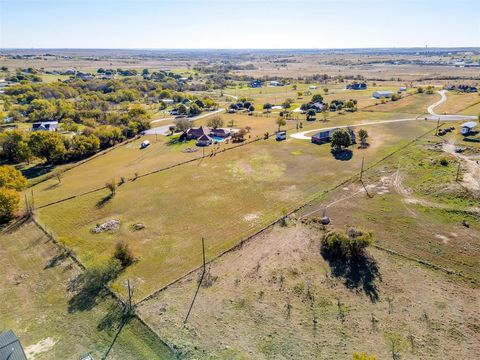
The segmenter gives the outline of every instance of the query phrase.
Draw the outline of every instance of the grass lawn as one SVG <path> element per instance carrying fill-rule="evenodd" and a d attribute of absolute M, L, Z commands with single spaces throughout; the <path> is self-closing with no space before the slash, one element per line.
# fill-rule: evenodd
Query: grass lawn
<path fill-rule="evenodd" d="M 374 101 L 379 104 L 374 106 L 369 107 L 365 110 L 369 111 L 392 112 L 400 113 L 423 114 L 427 114 L 427 109 L 429 105 L 430 105 L 441 98 L 437 94 L 433 95 L 421 94 L 415 94 L 411 95 L 405 95 L 399 100 L 393 102 L 393 101 L 388 100 L 385 104 L 381 104 L 380 100 Z"/>
<path fill-rule="evenodd" d="M 441 114 L 454 114 L 461 113 L 467 115 L 479 115 L 474 110 L 474 106 L 480 102 L 480 98 L 479 93 L 468 93 L 454 92 L 450 91 L 446 93 L 447 97 L 447 101 L 439 106 L 435 109 L 436 113 Z"/>
<path fill-rule="evenodd" d="M 48 263 L 59 254 L 57 248 L 31 221 L 14 232 L 0 235 L 0 293 L 0 330 L 11 329 L 16 333 L 31 358 L 35 355 L 35 359 L 76 359 L 90 352 L 96 359 L 100 359 L 112 343 L 116 332 L 115 328 L 101 326 L 108 318 L 110 308 L 116 303 L 107 297 L 90 311 L 69 311 L 68 304 L 69 294 L 67 290 L 67 283 L 78 274 L 78 268 L 68 259 L 59 262 L 55 265 L 48 267 Z M 158 338 L 137 320 L 133 319 L 125 326 L 114 344 L 108 359 L 170 359 L 174 358 L 167 348 L 159 342 Z"/>
<path fill-rule="evenodd" d="M 201 263 L 200 238 L 206 237 L 207 258 L 211 258 L 234 245 L 240 240 L 277 218 L 285 211 L 291 209 L 359 172 L 362 156 L 368 165 L 373 163 L 408 141 L 432 128 L 435 124 L 422 122 L 408 122 L 402 123 L 377 125 L 369 127 L 371 146 L 365 150 L 352 149 L 352 159 L 348 161 L 335 160 L 331 154 L 329 145 L 317 146 L 307 141 L 290 139 L 279 144 L 273 140 L 263 141 L 167 171 L 126 183 L 119 187 L 117 194 L 109 201 L 102 200 L 108 195 L 107 191 L 102 191 L 37 210 L 41 221 L 63 241 L 74 250 L 87 265 L 107 260 L 111 255 L 115 244 L 119 239 L 128 240 L 133 252 L 141 260 L 129 268 L 116 284 L 115 289 L 122 292 L 125 278 L 132 278 L 138 289 L 136 295 L 141 297 L 182 275 Z M 78 176 L 78 184 L 97 180 L 99 167 L 90 168 L 91 162 L 76 168 L 70 176 Z M 110 219 L 119 219 L 122 223 L 120 231 L 92 235 L 91 230 L 97 223 L 102 223 Z M 38 190 L 36 198 L 43 196 L 43 201 L 57 197 L 57 191 L 63 192 L 62 187 L 72 189 L 67 173 L 58 189 Z M 138 222 L 145 223 L 146 229 L 139 231 L 130 231 L 130 225 Z M 105 156 L 102 173 L 107 171 L 108 158 L 119 156 L 113 153 Z"/>

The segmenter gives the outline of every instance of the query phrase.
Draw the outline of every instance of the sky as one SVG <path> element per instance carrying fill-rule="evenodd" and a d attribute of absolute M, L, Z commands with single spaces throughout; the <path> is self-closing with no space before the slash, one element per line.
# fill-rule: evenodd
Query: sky
<path fill-rule="evenodd" d="M 212 49 L 234 49 L 355 48 L 396 47 L 480 47 L 480 0 L 254 0 L 56 0 L 0 0 L 0 48 L 64 48 L 195 49 L 201 48 Z"/>

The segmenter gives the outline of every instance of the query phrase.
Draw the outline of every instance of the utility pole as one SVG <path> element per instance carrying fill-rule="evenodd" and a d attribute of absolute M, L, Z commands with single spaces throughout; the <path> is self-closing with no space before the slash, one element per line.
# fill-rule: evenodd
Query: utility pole
<path fill-rule="evenodd" d="M 438 131 L 440 122 L 440 117 L 438 117 L 437 122 L 436 132 L 435 135 L 438 135 Z"/>
<path fill-rule="evenodd" d="M 32 188 L 31 191 L 31 199 L 32 197 L 30 209 L 33 214 L 34 206 L 34 193 Z"/>
<path fill-rule="evenodd" d="M 206 270 L 206 263 L 205 252 L 204 239 L 203 236 L 201 240 L 202 244 L 202 249 L 203 263 L 203 267 L 202 274 L 195 293 L 193 298 L 189 309 L 185 319 L 184 321 L 184 325 L 187 322 L 192 309 L 196 298 L 203 280 Z"/>
<path fill-rule="evenodd" d="M 456 181 L 458 182 L 460 168 L 461 164 L 459 160 L 458 162 L 458 165 L 456 175 Z"/>
<path fill-rule="evenodd" d="M 364 157 L 362 157 L 361 169 L 360 174 L 360 181 L 363 181 L 364 164 Z"/>

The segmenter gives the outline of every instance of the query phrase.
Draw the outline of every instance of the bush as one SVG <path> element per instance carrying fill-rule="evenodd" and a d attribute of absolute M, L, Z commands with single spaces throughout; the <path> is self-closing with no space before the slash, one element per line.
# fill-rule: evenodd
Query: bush
<path fill-rule="evenodd" d="M 15 213 L 19 209 L 20 197 L 19 193 L 13 189 L 5 188 L 0 186 L 0 222 L 5 222 L 10 220 L 14 217 Z"/>
<path fill-rule="evenodd" d="M 448 161 L 447 159 L 443 157 L 443 158 L 440 159 L 440 164 L 443 166 L 448 166 Z"/>
<path fill-rule="evenodd" d="M 346 233 L 341 233 L 333 231 L 326 234 L 322 242 L 323 250 L 330 256 L 341 259 L 349 259 L 357 257 L 363 254 L 364 250 L 373 243 L 373 234 L 369 232 L 364 232 L 353 227 L 348 229 Z"/>
<path fill-rule="evenodd" d="M 120 241 L 116 243 L 115 250 L 113 257 L 119 261 L 122 266 L 124 268 L 132 264 L 135 260 L 135 258 L 128 246 L 128 243 L 124 241 Z"/>

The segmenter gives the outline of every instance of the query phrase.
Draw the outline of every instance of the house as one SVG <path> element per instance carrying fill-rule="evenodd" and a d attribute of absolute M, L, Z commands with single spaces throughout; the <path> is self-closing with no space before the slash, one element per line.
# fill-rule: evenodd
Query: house
<path fill-rule="evenodd" d="M 346 89 L 355 90 L 366 90 L 367 88 L 367 84 L 365 83 L 354 83 L 352 84 L 348 84 L 346 88 Z"/>
<path fill-rule="evenodd" d="M 272 86 L 283 86 L 284 84 L 283 82 L 277 81 L 270 81 L 269 85 Z"/>
<path fill-rule="evenodd" d="M 399 92 L 406 92 L 407 88 L 405 87 L 400 87 L 399 90 Z"/>
<path fill-rule="evenodd" d="M 316 90 L 317 88 L 318 87 L 314 85 L 310 85 L 309 88 L 311 90 Z"/>
<path fill-rule="evenodd" d="M 376 91 L 374 92 L 373 93 L 373 97 L 377 99 L 386 98 L 390 98 L 393 94 L 393 92 L 391 91 Z"/>
<path fill-rule="evenodd" d="M 260 80 L 256 80 L 250 83 L 250 87 L 254 88 L 258 88 L 262 86 L 262 84 Z"/>
<path fill-rule="evenodd" d="M 210 136 L 212 136 L 224 138 L 231 136 L 232 132 L 231 130 L 223 128 L 212 128 L 210 132 Z"/>
<path fill-rule="evenodd" d="M 76 71 L 73 69 L 67 69 L 62 73 L 65 75 L 75 75 Z"/>
<path fill-rule="evenodd" d="M 205 134 L 202 134 L 197 140 L 196 145 L 199 146 L 208 146 L 212 144 L 213 143 L 213 139 L 209 136 Z"/>
<path fill-rule="evenodd" d="M 92 80 L 94 79 L 94 75 L 86 73 L 81 72 L 77 72 L 76 77 L 77 78 L 83 80 Z"/>
<path fill-rule="evenodd" d="M 475 123 L 477 122 L 471 121 L 463 124 L 461 124 L 460 129 L 461 134 L 463 135 L 467 135 L 471 133 L 474 128 L 479 124 Z"/>
<path fill-rule="evenodd" d="M 316 103 L 310 104 L 309 109 L 312 109 L 316 111 L 317 113 L 322 111 L 324 104 L 319 102 L 314 102 Z"/>
<path fill-rule="evenodd" d="M 323 130 L 318 133 L 314 134 L 311 138 L 311 142 L 315 144 L 323 144 L 331 141 L 331 135 L 337 130 L 339 130 L 339 128 L 333 128 L 331 129 Z M 352 143 L 356 143 L 356 137 L 354 132 L 350 127 L 346 130 L 349 132 L 351 139 Z"/>
<path fill-rule="evenodd" d="M 174 104 L 175 101 L 172 99 L 162 99 L 161 101 L 166 104 L 169 105 Z"/>
<path fill-rule="evenodd" d="M 286 136 L 287 132 L 286 130 L 280 130 L 282 131 L 277 131 L 276 134 L 276 139 L 277 141 L 281 141 L 286 140 Z"/>
<path fill-rule="evenodd" d="M 45 122 L 36 122 L 32 124 L 32 131 L 57 131 L 58 129 L 58 122 L 56 121 L 49 121 Z"/>
<path fill-rule="evenodd" d="M 0 333 L 0 359 L 23 360 L 28 360 L 25 354 L 22 346 L 19 340 L 12 330 L 8 330 Z"/>
<path fill-rule="evenodd" d="M 198 128 L 191 128 L 186 131 L 185 135 L 188 141 L 189 140 L 194 139 L 198 139 L 203 136 L 209 136 L 210 132 L 211 131 L 207 128 L 203 126 L 202 126 Z"/>

